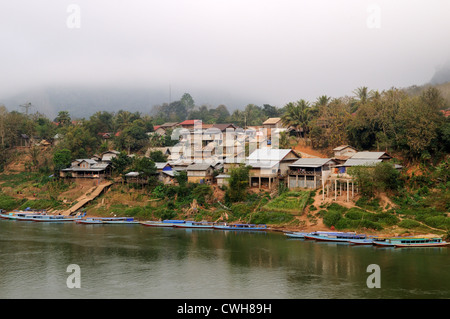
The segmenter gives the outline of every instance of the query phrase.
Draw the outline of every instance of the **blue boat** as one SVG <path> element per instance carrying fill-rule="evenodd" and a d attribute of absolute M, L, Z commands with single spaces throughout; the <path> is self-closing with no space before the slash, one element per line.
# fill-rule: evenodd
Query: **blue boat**
<path fill-rule="evenodd" d="M 407 247 L 444 247 L 450 244 L 445 241 L 440 237 L 391 237 L 387 238 L 377 238 L 373 240 L 373 244 L 377 246 L 388 247 L 406 248 Z"/>
<path fill-rule="evenodd" d="M 174 227 L 179 228 L 196 228 L 211 229 L 213 228 L 215 224 L 214 222 L 200 221 L 199 222 L 195 221 L 187 221 L 183 223 L 174 223 Z"/>
<path fill-rule="evenodd" d="M 34 217 L 35 218 L 40 217 L 38 216 L 48 215 L 44 212 L 40 212 L 22 211 L 14 211 L 12 212 L 6 213 L 1 213 L 0 216 L 3 219 L 17 220 L 26 221 L 32 221 Z"/>
<path fill-rule="evenodd" d="M 183 220 L 165 220 L 161 221 L 148 221 L 140 222 L 140 224 L 145 226 L 152 227 L 174 227 L 177 225 L 179 225 L 185 223 L 185 221 Z"/>
<path fill-rule="evenodd" d="M 224 230 L 245 231 L 263 231 L 267 230 L 267 225 L 263 224 L 231 224 L 223 223 L 225 224 L 221 224 L 215 225 L 212 227 L 215 229 Z"/>
<path fill-rule="evenodd" d="M 339 242 L 349 242 L 350 240 L 361 239 L 366 239 L 366 235 L 364 234 L 357 234 L 353 232 L 349 233 L 343 232 L 312 232 L 314 233 L 309 233 L 304 236 L 307 239 L 313 239 L 318 241 Z"/>
<path fill-rule="evenodd" d="M 77 223 L 82 224 L 137 224 L 140 222 L 136 221 L 135 221 L 133 217 L 88 217 L 90 218 L 86 218 L 77 220 Z"/>
<path fill-rule="evenodd" d="M 362 239 L 352 239 L 348 240 L 349 243 L 355 245 L 373 245 L 374 238 L 364 238 Z"/>
<path fill-rule="evenodd" d="M 285 232 L 285 234 L 287 237 L 294 238 L 298 238 L 305 239 L 305 235 L 308 233 L 302 232 Z"/>
<path fill-rule="evenodd" d="M 81 219 L 81 217 L 77 217 L 60 215 L 42 215 L 32 219 L 32 221 L 37 222 L 59 222 L 57 223 L 66 222 L 73 222 Z"/>

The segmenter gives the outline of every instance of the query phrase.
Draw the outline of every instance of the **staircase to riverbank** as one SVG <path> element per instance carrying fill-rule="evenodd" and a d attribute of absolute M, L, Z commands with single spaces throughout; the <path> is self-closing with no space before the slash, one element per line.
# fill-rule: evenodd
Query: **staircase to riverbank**
<path fill-rule="evenodd" d="M 70 208 L 62 213 L 62 215 L 66 215 L 68 216 L 76 212 L 81 208 L 87 204 L 89 202 L 93 200 L 97 197 L 108 187 L 113 184 L 113 182 L 107 181 L 108 182 L 105 181 L 91 188 L 83 195 L 78 198 L 75 205 L 74 205 Z"/>

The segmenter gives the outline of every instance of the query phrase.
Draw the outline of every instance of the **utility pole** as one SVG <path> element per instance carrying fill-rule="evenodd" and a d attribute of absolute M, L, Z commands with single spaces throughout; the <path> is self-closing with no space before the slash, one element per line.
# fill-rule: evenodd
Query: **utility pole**
<path fill-rule="evenodd" d="M 28 115 L 28 111 L 30 107 L 31 109 L 32 105 L 30 102 L 27 103 L 19 106 L 25 108 L 26 115 Z"/>

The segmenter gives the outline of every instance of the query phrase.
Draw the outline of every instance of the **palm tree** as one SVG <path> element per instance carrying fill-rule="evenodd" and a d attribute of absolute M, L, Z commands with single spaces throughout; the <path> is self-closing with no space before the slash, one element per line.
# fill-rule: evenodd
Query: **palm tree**
<path fill-rule="evenodd" d="M 281 119 L 284 125 L 295 128 L 297 132 L 297 136 L 300 129 L 305 135 L 308 130 L 308 124 L 309 124 L 311 108 L 309 102 L 306 101 L 302 99 L 294 103 L 292 101 L 285 106 L 286 112 L 282 115 Z"/>
<path fill-rule="evenodd" d="M 328 105 L 331 99 L 331 97 L 326 96 L 328 95 L 323 95 L 319 97 L 318 97 L 315 103 L 314 102 L 314 106 L 319 107 L 323 106 L 324 107 Z"/>

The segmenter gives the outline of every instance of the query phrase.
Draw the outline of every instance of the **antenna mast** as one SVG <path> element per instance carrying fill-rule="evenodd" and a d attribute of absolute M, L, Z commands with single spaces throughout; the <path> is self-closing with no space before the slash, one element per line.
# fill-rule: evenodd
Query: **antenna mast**
<path fill-rule="evenodd" d="M 32 105 L 30 102 L 27 103 L 19 106 L 25 108 L 26 115 L 28 115 L 28 111 L 30 107 L 31 109 Z"/>

